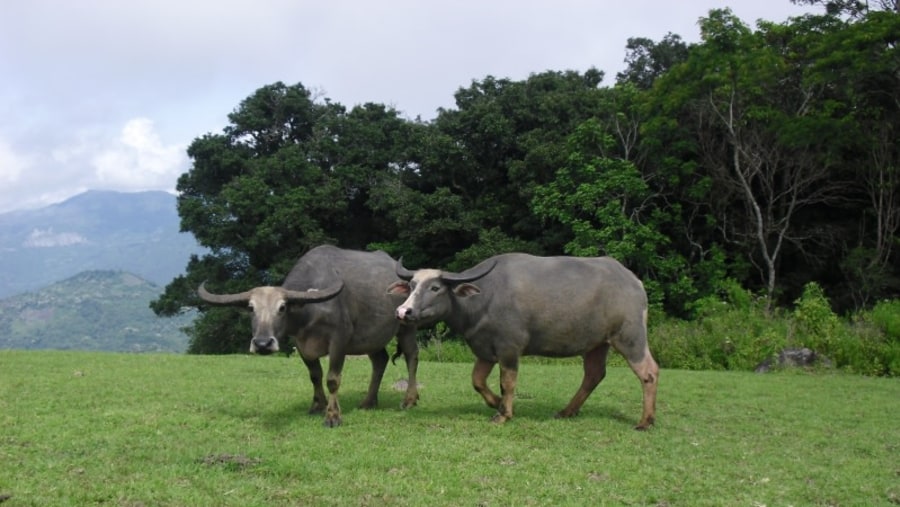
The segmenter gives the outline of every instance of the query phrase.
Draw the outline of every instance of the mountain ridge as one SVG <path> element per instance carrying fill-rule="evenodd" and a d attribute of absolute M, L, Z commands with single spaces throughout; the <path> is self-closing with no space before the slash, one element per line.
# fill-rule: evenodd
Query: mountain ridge
<path fill-rule="evenodd" d="M 180 232 L 180 219 L 177 212 L 175 195 L 162 191 L 150 191 L 130 193 L 98 190 L 90 190 L 58 203 L 34 210 L 17 210 L 0 214 L 0 298 L 38 289 L 84 271 L 109 269 L 130 272 L 158 285 L 165 285 L 184 271 L 190 256 L 205 251 L 190 234 Z"/>
<path fill-rule="evenodd" d="M 157 317 L 149 307 L 149 303 L 163 292 L 163 288 L 129 272 L 112 270 L 89 270 L 32 292 L 27 292 L 0 300 L 0 349 L 33 349 L 88 350 L 122 352 L 185 352 L 189 339 L 181 329 L 189 324 L 195 317 L 195 310 L 173 317 Z"/>

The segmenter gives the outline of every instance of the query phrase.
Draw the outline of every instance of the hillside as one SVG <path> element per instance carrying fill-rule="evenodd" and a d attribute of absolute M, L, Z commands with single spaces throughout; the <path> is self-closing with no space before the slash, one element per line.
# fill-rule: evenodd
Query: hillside
<path fill-rule="evenodd" d="M 34 292 L 26 293 L 0 300 L 0 349 L 50 349 L 137 352 L 183 352 L 187 349 L 188 338 L 180 329 L 193 319 L 193 312 L 174 318 L 159 318 L 149 308 L 148 304 L 162 292 L 162 288 L 135 275 L 119 271 L 87 271 Z"/>
<path fill-rule="evenodd" d="M 25 210 L 0 214 L 0 298 L 35 290 L 87 270 L 120 270 L 130 272 L 158 285 L 164 285 L 183 272 L 191 255 L 203 251 L 191 234 L 180 233 L 180 220 L 177 214 L 175 195 L 159 191 L 127 193 L 107 191 L 88 191 L 58 204 L 35 210 Z"/>

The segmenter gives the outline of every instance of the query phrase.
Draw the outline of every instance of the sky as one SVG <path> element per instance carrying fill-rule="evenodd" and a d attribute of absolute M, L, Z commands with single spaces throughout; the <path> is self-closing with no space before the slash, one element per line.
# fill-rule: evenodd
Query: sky
<path fill-rule="evenodd" d="M 671 32 L 691 43 L 699 40 L 698 20 L 712 9 L 728 7 L 751 28 L 758 19 L 779 22 L 811 10 L 783 0 L 617 0 L 460 0 L 437 2 L 422 0 L 215 0 L 33 0 L 4 3 L 0 17 L 0 213 L 48 206 L 90 189 L 127 191 L 174 190 L 178 177 L 192 166 L 185 149 L 196 137 L 219 132 L 228 124 L 227 115 L 258 88 L 277 82 L 299 84 L 349 108 L 369 101 L 392 106 L 409 119 L 433 120 L 439 108 L 454 108 L 454 92 L 488 76 L 522 81 L 535 72 L 598 69 L 605 72 L 604 84 L 611 85 L 623 67 L 628 37 L 645 37 L 658 41 Z"/>

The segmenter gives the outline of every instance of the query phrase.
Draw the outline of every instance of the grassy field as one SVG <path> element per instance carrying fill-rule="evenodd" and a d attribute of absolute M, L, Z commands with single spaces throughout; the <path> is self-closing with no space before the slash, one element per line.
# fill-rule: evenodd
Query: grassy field
<path fill-rule="evenodd" d="M 334 429 L 322 428 L 322 418 L 305 414 L 312 395 L 305 370 L 297 357 L 142 355 L 99 353 L 0 351 L 0 496 L 3 506 L 94 505 L 148 506 L 413 505 L 521 506 L 526 505 L 786 506 L 817 505 L 864 506 L 900 504 L 900 380 L 825 373 L 786 372 L 767 374 L 663 370 L 661 377 L 656 426 L 646 433 L 632 430 L 640 415 L 640 386 L 630 370 L 614 367 L 576 419 L 556 420 L 551 416 L 567 402 L 581 380 L 578 364 L 523 364 L 514 419 L 502 427 L 489 424 L 490 411 L 469 385 L 470 364 L 421 363 L 421 401 L 416 409 L 400 411 L 402 393 L 391 388 L 406 372 L 400 365 L 388 367 L 377 411 L 356 410 L 370 373 L 367 359 L 347 360 L 342 391 L 344 426 Z"/>

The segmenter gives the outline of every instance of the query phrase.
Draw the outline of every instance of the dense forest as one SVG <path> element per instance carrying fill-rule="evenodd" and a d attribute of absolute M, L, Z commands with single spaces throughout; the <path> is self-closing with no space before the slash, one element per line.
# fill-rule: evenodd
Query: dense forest
<path fill-rule="evenodd" d="M 460 271 L 491 255 L 512 250 L 545 255 L 611 255 L 642 277 L 655 310 L 672 318 L 692 320 L 699 302 L 737 284 L 764 300 L 767 308 L 789 307 L 812 281 L 822 287 L 835 312 L 847 314 L 900 295 L 900 13 L 895 0 L 878 2 L 795 0 L 821 7 L 821 13 L 750 26 L 727 9 L 710 11 L 700 22 L 701 41 L 690 45 L 675 33 L 658 40 L 629 38 L 625 51 L 626 68 L 611 81 L 599 69 L 542 71 L 520 81 L 487 76 L 457 90 L 454 108 L 440 110 L 433 121 L 410 120 L 385 104 L 367 103 L 350 108 L 314 94 L 300 83 L 265 85 L 235 107 L 223 132 L 197 137 L 187 150 L 194 166 L 178 180 L 178 207 L 183 231 L 191 232 L 210 253 L 191 259 L 185 275 L 173 280 L 151 307 L 162 316 L 199 304 L 194 290 L 203 280 L 214 280 L 217 290 L 235 292 L 259 285 L 279 284 L 299 256 L 312 247 L 326 242 L 353 249 L 382 249 L 411 267 L 440 267 Z M 248 323 L 234 312 L 206 309 L 190 330 L 193 352 L 245 351 Z"/>

